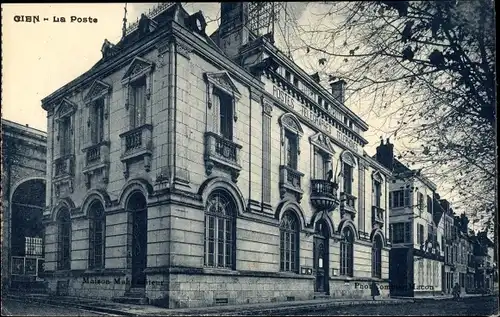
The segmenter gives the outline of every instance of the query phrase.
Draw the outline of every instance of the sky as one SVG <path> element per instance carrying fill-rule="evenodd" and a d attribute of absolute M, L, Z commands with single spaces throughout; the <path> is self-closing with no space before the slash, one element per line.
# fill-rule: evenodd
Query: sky
<path fill-rule="evenodd" d="M 105 39 L 116 44 L 121 37 L 125 3 L 74 4 L 2 4 L 2 117 L 46 132 L 46 113 L 41 107 L 41 100 L 72 80 L 89 70 L 101 57 L 101 47 Z M 293 2 L 279 9 L 280 13 L 287 12 L 289 16 L 295 16 L 296 21 L 286 21 L 282 19 L 275 31 L 277 46 L 286 52 L 283 42 L 285 37 L 294 37 L 292 32 L 287 33 L 287 25 L 294 23 L 304 24 L 311 23 L 315 18 L 307 4 L 299 2 Z M 370 142 L 364 149 L 371 155 L 375 154 L 375 149 L 380 142 L 380 137 L 385 135 L 380 130 L 387 122 L 363 112 L 363 103 L 346 104 L 369 124 L 370 128 L 364 137 Z M 220 17 L 220 3 L 196 3 L 183 3 L 184 8 L 190 13 L 201 10 L 207 21 L 207 34 L 211 34 L 218 26 L 216 19 Z M 135 22 L 141 14 L 154 7 L 157 3 L 128 3 L 127 8 L 127 22 Z M 311 75 L 318 57 L 308 60 L 304 55 L 296 54 L 294 61 Z M 40 16 L 40 23 L 15 22 L 15 16 Z M 70 22 L 71 16 L 80 17 L 89 17 L 97 19 L 97 23 L 86 23 Z M 395 145 L 396 153 L 398 148 L 398 140 L 391 140 Z M 66 23 L 53 21 L 65 17 Z"/>

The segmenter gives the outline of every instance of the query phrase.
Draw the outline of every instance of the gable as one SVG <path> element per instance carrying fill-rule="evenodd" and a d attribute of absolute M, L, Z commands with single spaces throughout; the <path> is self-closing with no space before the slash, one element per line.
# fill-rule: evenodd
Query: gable
<path fill-rule="evenodd" d="M 217 72 L 205 73 L 205 77 L 207 81 L 208 81 L 217 87 L 221 89 L 230 94 L 234 94 L 238 97 L 242 96 L 241 95 L 236 85 L 230 76 L 226 71 L 220 71 L 222 72 Z"/>
<path fill-rule="evenodd" d="M 63 99 L 59 105 L 56 113 L 58 118 L 69 116 L 73 114 L 77 109 L 77 105 L 68 99 L 67 98 L 63 98 Z"/>
<path fill-rule="evenodd" d="M 335 150 L 330 138 L 323 133 L 319 132 L 314 135 L 310 137 L 310 142 L 321 149 L 328 153 L 333 155 L 335 152 Z"/>
<path fill-rule="evenodd" d="M 149 71 L 154 67 L 154 63 L 147 60 L 139 57 L 135 57 L 134 59 L 128 67 L 122 79 L 123 80 L 131 79 L 140 75 L 144 74 Z"/>
<path fill-rule="evenodd" d="M 289 113 L 285 113 L 280 117 L 279 122 L 282 126 L 290 130 L 295 132 L 300 135 L 304 133 L 301 126 L 299 121 L 298 120 L 293 114 Z"/>
<path fill-rule="evenodd" d="M 85 102 L 90 102 L 108 93 L 111 88 L 111 86 L 99 80 L 95 80 L 97 81 L 94 81 L 84 99 Z"/>

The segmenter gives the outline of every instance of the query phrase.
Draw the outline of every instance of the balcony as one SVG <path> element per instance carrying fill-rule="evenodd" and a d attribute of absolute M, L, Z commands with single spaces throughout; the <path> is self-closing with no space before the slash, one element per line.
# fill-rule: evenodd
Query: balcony
<path fill-rule="evenodd" d="M 54 178 L 63 178 L 74 175 L 74 155 L 66 155 L 64 156 L 59 158 L 54 161 Z"/>
<path fill-rule="evenodd" d="M 317 179 L 311 179 L 311 204 L 318 210 L 332 211 L 340 204 L 337 194 L 338 184 L 332 182 L 327 180 Z"/>
<path fill-rule="evenodd" d="M 384 224 L 384 214 L 385 210 L 382 208 L 378 206 L 372 206 L 372 226 L 379 225 L 380 228 L 382 228 Z"/>
<path fill-rule="evenodd" d="M 241 170 L 240 159 L 240 151 L 242 146 L 213 132 L 205 132 L 205 164 L 206 174 L 211 176 L 214 166 L 230 174 L 233 182 L 237 182 L 237 179 Z"/>
<path fill-rule="evenodd" d="M 82 149 L 85 154 L 85 165 L 82 171 L 86 178 L 86 182 L 87 188 L 90 188 L 90 180 L 93 175 L 102 174 L 102 181 L 106 184 L 108 180 L 109 158 L 109 141 L 103 141 L 98 143 Z"/>
<path fill-rule="evenodd" d="M 124 133 L 120 134 L 122 151 L 121 160 L 123 164 L 123 171 L 125 178 L 128 178 L 128 168 L 131 161 L 143 160 L 145 171 L 149 172 L 151 165 L 152 147 L 153 149 L 152 138 L 152 125 L 148 124 L 143 125 L 135 128 Z"/>
<path fill-rule="evenodd" d="M 346 213 L 346 212 L 352 215 L 353 217 L 356 212 L 355 204 L 357 198 L 351 194 L 350 193 L 342 192 L 340 202 L 341 200 L 341 205 L 340 203 L 342 213 Z"/>
<path fill-rule="evenodd" d="M 285 197 L 286 193 L 290 193 L 296 197 L 298 202 L 302 199 L 303 191 L 301 187 L 302 179 L 304 174 L 292 168 L 287 166 L 281 165 L 280 168 L 280 184 L 279 182 L 281 200 Z"/>

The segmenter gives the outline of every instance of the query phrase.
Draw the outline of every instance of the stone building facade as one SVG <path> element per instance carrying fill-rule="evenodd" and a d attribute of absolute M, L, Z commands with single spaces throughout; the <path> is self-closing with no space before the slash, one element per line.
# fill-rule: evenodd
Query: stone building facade
<path fill-rule="evenodd" d="M 269 36 L 255 36 L 244 24 L 247 3 L 223 3 L 221 28 L 210 37 L 205 34 L 205 22 L 202 13 L 189 15 L 180 4 L 162 5 L 140 20 L 116 45 L 104 41 L 102 59 L 90 70 L 44 99 L 41 106 L 48 111 L 48 175 L 45 248 L 46 274 L 51 292 L 87 297 L 99 297 L 127 301 L 134 300 L 170 307 L 184 307 L 307 299 L 316 297 L 355 298 L 370 296 L 370 284 L 376 281 L 383 297 L 389 294 L 388 187 L 391 171 L 364 152 L 366 124 L 343 104 L 344 82 L 335 82 L 329 91 L 313 76 L 308 75 L 274 46 Z"/>
<path fill-rule="evenodd" d="M 1 234 L 2 248 L 2 290 L 18 288 L 43 289 L 43 281 L 42 277 L 44 256 L 43 251 L 43 233 L 42 216 L 45 205 L 45 196 L 46 146 L 47 137 L 45 132 L 7 120 L 2 119 L 2 221 L 2 230 Z"/>
<path fill-rule="evenodd" d="M 436 185 L 416 170 L 411 170 L 393 157 L 393 146 L 388 140 L 386 144 L 382 143 L 377 149 L 377 159 L 387 166 L 393 166 L 393 179 L 390 185 L 389 199 L 390 203 L 390 231 L 392 246 L 390 253 L 390 265 L 391 295 L 422 296 L 440 294 L 442 290 L 442 279 L 445 251 L 442 245 L 442 238 L 444 234 L 444 220 L 438 207 L 439 197 L 436 191 Z"/>

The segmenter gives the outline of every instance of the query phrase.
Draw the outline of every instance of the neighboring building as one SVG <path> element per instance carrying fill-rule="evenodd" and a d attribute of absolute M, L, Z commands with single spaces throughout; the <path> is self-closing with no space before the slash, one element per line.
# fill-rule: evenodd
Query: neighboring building
<path fill-rule="evenodd" d="M 2 246 L 1 250 L 2 256 L 2 289 L 28 289 L 32 290 L 43 289 L 43 281 L 41 277 L 44 257 L 43 248 L 43 234 L 42 215 L 45 203 L 46 144 L 47 140 L 45 132 L 7 120 L 1 119 L 2 129 L 2 231 L 1 236 Z"/>
<path fill-rule="evenodd" d="M 435 185 L 417 170 L 411 170 L 394 158 L 393 180 L 390 186 L 389 198 L 390 202 L 390 227 L 392 247 L 390 254 L 390 270 L 391 294 L 402 296 L 419 296 L 433 294 L 440 294 L 442 290 L 442 268 L 444 260 L 444 252 L 438 240 L 443 234 L 445 221 L 441 224 L 442 217 L 434 217 Z M 377 160 L 384 163 L 388 158 L 393 158 L 392 144 L 382 142 L 377 149 Z"/>
<path fill-rule="evenodd" d="M 459 216 L 454 216 L 454 222 L 455 240 L 453 245 L 454 249 L 455 260 L 454 264 L 455 268 L 454 275 L 454 282 L 453 284 L 457 283 L 460 285 L 462 294 L 466 291 L 467 285 L 468 264 L 469 256 L 469 248 L 468 225 L 468 219 L 464 213 Z"/>
<path fill-rule="evenodd" d="M 487 232 L 478 232 L 474 245 L 474 257 L 476 262 L 475 281 L 477 289 L 484 291 L 487 290 L 498 291 L 498 271 L 497 263 L 494 262 L 495 245 L 487 236 Z"/>
<path fill-rule="evenodd" d="M 449 202 L 445 199 L 439 200 L 439 204 L 442 210 L 443 210 L 444 238 L 441 243 L 445 246 L 444 253 L 444 270 L 442 286 L 443 286 L 443 293 L 448 294 L 452 294 L 455 279 L 454 278 L 455 266 L 454 245 L 455 241 L 454 236 L 454 213 L 451 207 Z"/>
<path fill-rule="evenodd" d="M 41 101 L 48 114 L 48 175 L 46 221 L 46 274 L 51 292 L 78 296 L 129 299 L 171 307 L 184 307 L 307 299 L 315 297 L 337 297 L 350 298 L 370 296 L 370 283 L 377 282 L 383 296 L 388 296 L 389 251 L 388 232 L 388 181 L 392 172 L 364 153 L 366 123 L 344 105 L 344 82 L 334 82 L 330 92 L 273 46 L 268 36 L 255 36 L 234 17 L 245 17 L 249 3 L 221 3 L 221 27 L 211 38 L 204 33 L 205 22 L 201 12 L 189 16 L 180 4 L 162 5 L 146 16 L 115 45 L 105 40 L 102 59 L 87 72 Z"/>

